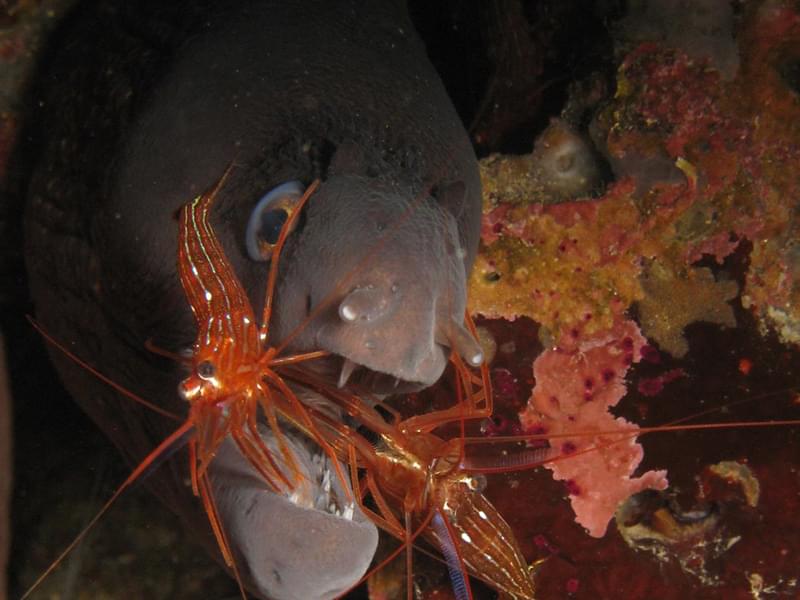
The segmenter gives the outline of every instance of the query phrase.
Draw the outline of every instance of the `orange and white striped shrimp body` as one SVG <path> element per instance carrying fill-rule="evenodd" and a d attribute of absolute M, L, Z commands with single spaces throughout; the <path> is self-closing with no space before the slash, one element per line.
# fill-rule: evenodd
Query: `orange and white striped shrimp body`
<path fill-rule="evenodd" d="M 190 419 L 194 424 L 197 433 L 191 444 L 196 451 L 196 465 L 202 474 L 222 440 L 230 432 L 242 452 L 274 488 L 282 481 L 287 486 L 291 480 L 279 468 L 257 434 L 256 421 L 259 399 L 263 405 L 271 392 L 264 383 L 264 375 L 273 353 L 263 351 L 253 309 L 243 287 L 233 271 L 209 223 L 210 208 L 224 177 L 213 191 L 198 197 L 182 209 L 180 219 L 178 262 L 180 279 L 196 320 L 198 330 L 192 356 L 192 371 L 181 384 L 180 393 L 190 404 Z M 284 456 L 287 465 L 294 465 L 292 454 L 287 451 Z M 268 417 L 275 412 L 267 407 Z"/>
<path fill-rule="evenodd" d="M 456 384 L 458 401 L 454 407 L 408 418 L 389 423 L 368 403 L 344 390 L 329 390 L 327 397 L 362 427 L 371 431 L 377 438 L 377 443 L 370 442 L 354 429 L 313 408 L 309 409 L 322 434 L 350 465 L 355 494 L 363 511 L 377 525 L 404 543 L 399 550 L 406 547 L 409 578 L 411 571 L 411 545 L 420 534 L 440 549 L 445 558 L 457 600 L 468 600 L 472 598 L 468 580 L 468 572 L 486 582 L 510 598 L 521 600 L 533 600 L 535 590 L 531 572 L 511 528 L 482 492 L 486 479 L 467 465 L 464 460 L 463 421 L 482 417 L 492 413 L 492 392 L 488 369 L 482 364 L 480 377 L 474 376 L 455 352 L 450 359 L 457 374 Z M 461 436 L 445 440 L 430 432 L 438 426 L 455 422 L 462 423 Z M 368 492 L 378 510 L 364 504 L 363 499 Z M 381 568 L 385 561 L 372 570 Z M 468 318 L 468 327 L 474 329 Z"/>
<path fill-rule="evenodd" d="M 416 433 L 390 438 L 382 436 L 383 446 L 376 451 L 375 479 L 370 488 L 374 497 L 378 488 L 394 513 L 411 512 L 414 529 L 425 526 L 423 535 L 441 549 L 447 561 L 457 598 L 471 598 L 463 568 L 511 598 L 522 600 L 533 600 L 535 588 L 531 573 L 510 526 L 482 492 L 485 482 L 483 476 L 470 474 L 461 468 L 462 443 L 459 439 L 445 441 L 432 434 Z"/>
<path fill-rule="evenodd" d="M 526 562 L 512 529 L 499 512 L 480 490 L 481 478 L 464 474 L 442 486 L 443 498 L 440 502 L 442 514 L 447 518 L 447 524 L 452 531 L 451 536 L 456 540 L 464 562 L 469 572 L 482 579 L 510 598 L 516 600 L 534 600 L 535 587 L 531 567 Z M 440 546 L 444 544 L 437 529 L 432 529 L 431 534 Z"/>
<path fill-rule="evenodd" d="M 303 205 L 316 188 L 316 183 L 309 187 L 284 225 L 274 249 L 268 280 L 265 307 L 261 325 L 257 324 L 252 306 L 242 285 L 231 267 L 209 222 L 211 207 L 229 172 L 230 167 L 213 189 L 199 196 L 183 208 L 180 214 L 178 265 L 179 276 L 194 315 L 198 329 L 191 359 L 191 372 L 180 385 L 180 394 L 190 405 L 188 421 L 195 430 L 189 441 L 191 479 L 193 490 L 201 499 L 226 562 L 235 569 L 233 558 L 214 503 L 207 468 L 225 437 L 230 435 L 242 454 L 275 492 L 293 492 L 303 475 L 282 429 L 279 416 L 300 424 L 332 460 L 337 459 L 334 450 L 319 434 L 304 406 L 275 370 L 278 366 L 292 364 L 326 355 L 323 351 L 278 358 L 276 349 L 267 345 L 267 328 L 280 250 Z M 275 456 L 259 434 L 258 423 L 260 415 L 264 417 L 279 449 L 279 457 Z M 337 461 L 333 466 L 341 482 L 347 481 Z"/>
<path fill-rule="evenodd" d="M 225 436 L 231 432 L 240 448 L 250 436 L 254 441 L 258 436 L 249 427 L 254 424 L 257 408 L 257 396 L 266 394 L 262 381 L 261 344 L 253 310 L 241 284 L 233 272 L 209 223 L 208 218 L 214 193 L 199 196 L 181 211 L 178 258 L 180 279 L 196 320 L 198 330 L 192 357 L 193 372 L 181 383 L 181 394 L 190 403 L 191 419 L 195 424 L 199 464 L 205 466 Z M 270 465 L 268 481 L 272 483 L 284 477 Z"/>
<path fill-rule="evenodd" d="M 243 287 L 233 271 L 209 222 L 209 215 L 215 198 L 230 172 L 230 166 L 214 187 L 182 208 L 179 216 L 178 269 L 180 280 L 196 321 L 198 332 L 189 362 L 192 371 L 180 384 L 179 393 L 190 404 L 188 415 L 178 428 L 146 456 L 88 524 L 24 594 L 26 599 L 79 543 L 126 489 L 155 466 L 161 457 L 186 443 L 189 449 L 191 482 L 194 494 L 200 498 L 224 560 L 233 571 L 243 599 L 247 596 L 214 499 L 208 467 L 226 437 L 230 436 L 243 456 L 274 492 L 293 492 L 305 476 L 281 428 L 280 417 L 299 425 L 335 463 L 333 468 L 346 489 L 347 481 L 333 448 L 319 433 L 305 407 L 274 369 L 327 355 L 322 351 L 279 357 L 276 349 L 267 345 L 267 328 L 280 251 L 304 204 L 319 184 L 312 184 L 291 210 L 273 247 L 262 326 L 257 325 L 253 309 Z M 180 421 L 179 417 L 129 391 L 86 363 L 32 322 L 48 341 L 107 384 L 133 400 L 169 418 Z M 263 414 L 278 447 L 277 458 L 259 434 L 258 421 Z M 153 350 L 171 356 L 163 350 Z"/>

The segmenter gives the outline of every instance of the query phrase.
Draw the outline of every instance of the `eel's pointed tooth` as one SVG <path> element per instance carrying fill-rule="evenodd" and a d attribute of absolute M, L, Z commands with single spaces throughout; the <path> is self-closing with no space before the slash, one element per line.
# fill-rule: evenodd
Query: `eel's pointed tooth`
<path fill-rule="evenodd" d="M 344 359 L 338 382 L 338 387 L 343 388 L 347 383 L 354 370 L 358 365 L 353 361 L 345 357 Z"/>

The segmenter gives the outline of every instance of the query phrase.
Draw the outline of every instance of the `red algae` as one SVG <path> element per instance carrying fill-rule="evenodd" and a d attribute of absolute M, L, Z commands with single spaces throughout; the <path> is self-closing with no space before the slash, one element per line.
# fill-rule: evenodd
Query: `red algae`
<path fill-rule="evenodd" d="M 569 594 L 574 594 L 578 592 L 580 588 L 580 583 L 578 579 L 574 578 L 571 578 L 567 580 L 565 587 L 565 591 Z"/>
<path fill-rule="evenodd" d="M 626 319 L 604 334 L 586 337 L 575 343 L 570 340 L 570 347 L 545 350 L 535 361 L 533 367 L 536 383 L 527 407 L 519 416 L 525 428 L 541 426 L 550 434 L 562 435 L 574 433 L 575 437 L 559 437 L 551 440 L 551 446 L 559 447 L 565 459 L 546 464 L 556 479 L 565 481 L 577 521 L 594 537 L 603 536 L 618 504 L 632 494 L 645 489 L 663 489 L 667 487 L 666 471 L 649 471 L 638 477 L 630 477 L 643 458 L 643 450 L 635 441 L 637 426 L 608 412 L 626 393 L 624 378 L 631 364 L 639 361 L 645 341 L 634 322 Z M 606 433 L 588 436 L 585 431 L 600 430 Z"/>

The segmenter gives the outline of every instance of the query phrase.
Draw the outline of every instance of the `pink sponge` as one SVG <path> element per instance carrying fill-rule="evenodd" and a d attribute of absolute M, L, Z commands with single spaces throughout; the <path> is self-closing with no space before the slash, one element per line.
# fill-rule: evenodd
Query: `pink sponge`
<path fill-rule="evenodd" d="M 559 457 L 546 465 L 558 480 L 565 481 L 577 522 L 584 526 L 593 537 L 602 537 L 619 503 L 634 493 L 647 489 L 663 489 L 667 487 L 666 471 L 650 471 L 639 477 L 630 477 L 643 458 L 643 449 L 635 440 L 638 427 L 621 418 L 615 418 L 607 409 L 617 404 L 626 392 L 624 378 L 631 364 L 641 359 L 641 349 L 647 342 L 633 321 L 621 319 L 610 331 L 544 351 L 532 364 L 536 383 L 527 407 L 519 416 L 526 430 L 543 430 L 550 436 L 550 446 L 561 451 Z M 585 435 L 589 431 L 603 431 L 599 434 Z"/>

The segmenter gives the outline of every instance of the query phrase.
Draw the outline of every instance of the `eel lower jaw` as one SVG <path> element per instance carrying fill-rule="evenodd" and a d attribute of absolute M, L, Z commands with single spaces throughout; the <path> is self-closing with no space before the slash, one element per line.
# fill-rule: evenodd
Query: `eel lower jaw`
<path fill-rule="evenodd" d="M 258 598 L 278 600 L 328 600 L 338 597 L 358 581 L 368 568 L 377 545 L 377 529 L 356 504 L 348 482 L 340 480 L 333 469 L 332 460 L 319 449 L 316 444 L 297 431 L 287 427 L 284 431 L 284 440 L 297 465 L 297 476 L 292 487 L 277 493 L 272 490 L 229 438 L 223 442 L 209 468 L 218 513 L 243 582 Z M 286 474 L 290 473 L 271 429 L 259 426 L 260 436 Z"/>
<path fill-rule="evenodd" d="M 355 512 L 355 503 L 348 482 L 341 482 L 336 475 L 331 460 L 318 445 L 297 432 L 289 431 L 287 435 L 288 442 L 298 462 L 301 471 L 293 489 L 287 489 L 283 494 L 288 501 L 299 507 L 322 512 L 351 521 Z"/>
<path fill-rule="evenodd" d="M 293 484 L 276 493 L 279 497 L 299 508 L 321 512 L 348 520 L 353 520 L 356 509 L 349 482 L 342 482 L 336 475 L 331 460 L 317 444 L 289 426 L 283 428 L 284 441 L 297 466 L 297 472 L 293 478 L 291 469 L 287 464 L 273 433 L 265 426 L 259 425 L 259 435 L 287 478 Z M 266 491 L 272 493 L 260 476 L 247 462 L 230 438 L 226 438 L 216 455 L 214 461 L 216 478 L 220 478 L 222 473 L 231 476 L 231 480 L 242 480 L 251 478 Z"/>

